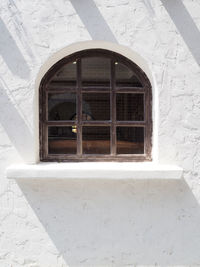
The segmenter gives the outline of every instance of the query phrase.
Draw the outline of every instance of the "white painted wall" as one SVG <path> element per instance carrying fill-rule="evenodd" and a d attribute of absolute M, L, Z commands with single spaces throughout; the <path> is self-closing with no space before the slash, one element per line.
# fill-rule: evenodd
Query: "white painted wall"
<path fill-rule="evenodd" d="M 200 0 L 190 0 L 69 0 L 44 0 L 22 1 L 2 0 L 0 6 L 0 177 L 1 181 L 0 192 L 0 267 L 71 266 L 197 266 L 200 262 L 200 101 L 200 48 Z M 49 62 L 49 58 L 59 54 L 60 50 L 73 44 L 91 41 L 113 43 L 113 48 L 124 46 L 135 55 L 140 55 L 149 68 L 158 97 L 157 109 L 154 118 L 158 123 L 155 130 L 158 146 L 156 152 L 159 163 L 176 164 L 184 168 L 184 180 L 131 181 L 91 180 L 74 181 L 44 180 L 7 180 L 5 176 L 5 168 L 13 163 L 34 162 L 37 158 L 37 84 L 39 72 Z"/>

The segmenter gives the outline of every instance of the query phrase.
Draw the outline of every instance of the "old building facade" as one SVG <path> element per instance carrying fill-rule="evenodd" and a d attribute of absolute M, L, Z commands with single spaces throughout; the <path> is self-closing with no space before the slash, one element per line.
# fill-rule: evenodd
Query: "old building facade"
<path fill-rule="evenodd" d="M 200 48 L 200 2 L 196 0 L 132 0 L 96 0 L 20 1 L 2 0 L 0 6 L 0 169 L 1 176 L 0 199 L 0 266 L 6 267 L 67 266 L 197 266 L 200 262 L 200 181 L 200 88 Z M 147 147 L 150 162 L 145 163 L 140 159 L 140 163 L 125 163 L 123 158 L 117 162 L 91 163 L 92 158 L 88 158 L 88 162 L 82 165 L 74 163 L 49 163 L 49 158 L 41 165 L 40 109 L 44 106 L 40 99 L 41 82 L 50 69 L 62 59 L 85 50 L 100 50 L 115 53 L 132 62 L 143 72 L 151 87 L 151 109 L 148 109 L 152 122 L 149 137 L 151 141 L 151 152 Z M 68 123 L 69 130 L 74 134 L 79 128 Z M 84 101 L 86 115 L 91 116 Z M 80 140 L 84 139 L 84 135 L 79 135 Z"/>

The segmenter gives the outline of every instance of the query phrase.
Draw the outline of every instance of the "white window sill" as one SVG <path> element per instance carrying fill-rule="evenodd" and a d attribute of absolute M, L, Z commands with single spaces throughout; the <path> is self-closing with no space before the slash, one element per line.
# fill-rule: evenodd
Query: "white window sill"
<path fill-rule="evenodd" d="M 88 162 L 83 162 L 81 163 L 40 163 L 31 165 L 29 164 L 19 164 L 10 166 L 7 170 L 6 174 L 8 179 L 115 179 L 113 180 L 122 179 L 181 179 L 183 171 L 183 169 L 177 166 L 173 165 L 164 165 L 158 164 L 151 162 L 134 163 L 130 162 L 123 163 L 113 162 L 98 162 L 94 163 Z"/>

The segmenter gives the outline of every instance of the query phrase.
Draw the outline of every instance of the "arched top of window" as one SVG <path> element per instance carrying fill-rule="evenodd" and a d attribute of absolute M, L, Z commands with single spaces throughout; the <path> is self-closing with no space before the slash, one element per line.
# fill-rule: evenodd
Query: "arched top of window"
<path fill-rule="evenodd" d="M 136 161 L 151 160 L 152 115 L 151 101 L 152 97 L 150 82 L 144 72 L 134 63 L 125 57 L 114 52 L 101 49 L 91 49 L 78 52 L 64 58 L 51 67 L 42 80 L 40 87 L 40 159 L 44 161 L 96 161 L 100 160 L 104 161 Z"/>

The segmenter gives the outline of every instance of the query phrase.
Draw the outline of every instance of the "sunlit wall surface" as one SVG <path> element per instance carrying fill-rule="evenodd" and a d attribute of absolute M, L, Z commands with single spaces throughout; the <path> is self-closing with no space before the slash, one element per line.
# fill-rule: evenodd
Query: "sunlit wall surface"
<path fill-rule="evenodd" d="M 176 0 L 172 1 L 166 0 L 91 0 L 27 1 L 23 0 L 19 1 L 2 0 L 0 6 L 0 183 L 0 267 L 35 266 L 52 266 L 56 267 L 67 266 L 197 266 L 200 262 L 200 182 L 200 89 L 200 48 L 200 0 Z M 160 163 L 177 164 L 184 169 L 183 179 L 179 181 L 158 180 L 147 181 L 75 180 L 7 180 L 5 174 L 6 168 L 12 164 L 25 162 L 34 163 L 36 158 L 38 138 L 37 125 L 38 88 L 35 83 L 41 68 L 49 58 L 63 48 L 84 41 L 104 41 L 110 44 L 122 46 L 137 53 L 147 62 L 153 79 L 153 94 L 157 91 L 157 101 L 153 96 L 153 108 L 156 100 L 158 107 L 153 109 L 153 118 L 157 120 L 157 126 L 154 130 L 157 144 L 156 157 Z"/>

